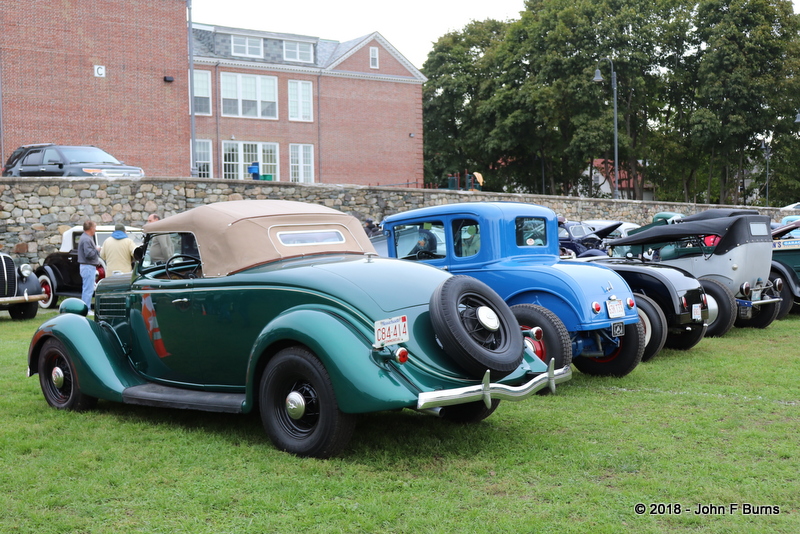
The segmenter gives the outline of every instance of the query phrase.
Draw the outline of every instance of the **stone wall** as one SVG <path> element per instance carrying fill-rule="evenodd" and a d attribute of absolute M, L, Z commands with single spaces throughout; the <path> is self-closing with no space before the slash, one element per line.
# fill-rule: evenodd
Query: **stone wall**
<path fill-rule="evenodd" d="M 148 178 L 140 180 L 76 179 L 54 178 L 0 178 L 0 250 L 35 265 L 41 264 L 47 254 L 59 249 L 62 231 L 90 219 L 99 224 L 113 224 L 119 222 L 132 226 L 142 226 L 149 213 L 156 212 L 163 217 L 190 209 L 203 203 L 247 199 L 283 199 L 321 204 L 347 212 L 362 220 L 370 216 L 377 221 L 391 214 L 425 206 L 474 201 L 517 201 L 545 205 L 570 220 L 603 219 L 622 220 L 643 224 L 649 222 L 654 214 L 661 211 L 675 211 L 687 215 L 717 206 L 662 202 L 599 199 L 534 195 L 386 187 L 349 186 L 321 184 L 299 184 L 280 182 Z M 759 212 L 770 215 L 776 222 L 786 215 L 800 212 L 780 212 L 777 208 L 763 209 Z"/>

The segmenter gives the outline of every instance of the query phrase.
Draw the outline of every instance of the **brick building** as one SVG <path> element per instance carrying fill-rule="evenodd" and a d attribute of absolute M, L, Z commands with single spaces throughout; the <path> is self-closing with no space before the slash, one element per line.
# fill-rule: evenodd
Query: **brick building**
<path fill-rule="evenodd" d="M 343 43 L 310 37 L 195 24 L 193 29 L 197 163 L 201 176 L 250 179 L 247 169 L 254 161 L 259 163 L 259 173 L 275 180 L 286 181 L 390 185 L 422 181 L 422 84 L 425 78 L 378 33 Z"/>
<path fill-rule="evenodd" d="M 189 171 L 190 122 L 188 116 L 188 83 L 186 6 L 184 0 L 130 0 L 123 2 L 108 0 L 0 0 L 0 157 L 4 163 L 17 146 L 31 143 L 88 144 L 98 146 L 128 164 L 143 167 L 149 176 L 187 176 Z"/>
<path fill-rule="evenodd" d="M 422 182 L 422 74 L 377 32 L 345 43 L 306 36 L 192 24 L 196 164 L 200 177 L 252 179 L 247 167 L 257 161 L 262 178 L 283 181 L 391 185 Z M 0 0 L 0 157 L 4 161 L 18 145 L 42 142 L 97 145 L 129 164 L 143 167 L 148 176 L 178 177 L 190 175 L 192 139 L 186 10 L 186 0 L 45 0 L 34 4 L 25 0 Z"/>

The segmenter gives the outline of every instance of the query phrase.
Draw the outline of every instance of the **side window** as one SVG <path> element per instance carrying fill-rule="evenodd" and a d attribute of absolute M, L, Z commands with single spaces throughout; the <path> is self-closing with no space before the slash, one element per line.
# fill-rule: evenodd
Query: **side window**
<path fill-rule="evenodd" d="M 396 257 L 404 259 L 416 260 L 437 259 L 445 256 L 446 247 L 444 225 L 437 221 L 395 226 L 394 231 Z"/>
<path fill-rule="evenodd" d="M 53 149 L 46 149 L 44 152 L 44 156 L 43 160 L 45 164 L 49 165 L 62 163 L 61 158 L 57 150 Z"/>
<path fill-rule="evenodd" d="M 30 152 L 23 160 L 22 165 L 40 165 L 42 162 L 43 151 L 39 149 L 40 150 L 34 150 Z"/>
<path fill-rule="evenodd" d="M 534 217 L 518 217 L 516 220 L 516 244 L 521 247 L 530 246 L 543 246 L 547 245 L 546 221 L 542 218 Z M 566 231 L 563 227 L 559 227 L 559 238 L 562 230 Z"/>
<path fill-rule="evenodd" d="M 479 223 L 472 219 L 461 219 L 453 221 L 454 249 L 455 256 L 460 257 L 467 257 L 476 255 L 480 250 L 481 244 Z"/>
<path fill-rule="evenodd" d="M 152 267 L 162 265 L 180 249 L 181 238 L 179 233 L 166 233 L 164 234 L 156 234 L 150 237 L 142 261 L 142 267 L 146 269 Z"/>

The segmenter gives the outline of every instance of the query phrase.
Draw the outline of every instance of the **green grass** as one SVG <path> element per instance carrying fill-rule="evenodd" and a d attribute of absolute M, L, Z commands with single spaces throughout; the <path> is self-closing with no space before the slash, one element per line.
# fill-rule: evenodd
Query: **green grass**
<path fill-rule="evenodd" d="M 493 416 L 478 425 L 460 426 L 409 411 L 367 415 L 361 419 L 350 447 L 342 457 L 329 460 L 302 459 L 274 450 L 264 434 L 257 416 L 239 416 L 128 406 L 101 401 L 96 410 L 84 413 L 59 412 L 46 406 L 36 377 L 25 378 L 28 341 L 43 317 L 15 323 L 2 311 L 0 327 L 0 533 L 312 533 L 389 532 L 426 533 L 470 532 L 635 533 L 800 533 L 800 439 L 800 363 L 797 346 L 800 316 L 792 315 L 764 330 L 734 329 L 722 339 L 706 339 L 689 352 L 665 351 L 623 379 L 598 379 L 577 373 L 553 395 L 536 397 L 520 403 L 504 402 Z M 697 504 L 730 505 L 779 506 L 778 515 L 695 515 Z M 650 503 L 680 504 L 683 514 L 650 515 Z M 648 507 L 642 516 L 633 511 L 637 502 Z"/>

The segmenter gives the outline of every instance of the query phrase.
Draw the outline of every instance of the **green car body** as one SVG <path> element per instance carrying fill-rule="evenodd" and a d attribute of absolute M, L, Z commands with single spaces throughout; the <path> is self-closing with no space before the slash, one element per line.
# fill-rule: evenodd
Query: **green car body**
<path fill-rule="evenodd" d="M 414 262 L 378 258 L 356 219 L 331 209 L 285 201 L 242 201 L 208 205 L 185 213 L 206 210 L 191 221 L 179 214 L 147 226 L 143 252 L 132 274 L 106 277 L 96 288 L 94 320 L 87 316 L 87 306 L 75 298 L 63 301 L 59 315 L 46 321 L 35 333 L 29 348 L 29 375 L 39 374 L 46 400 L 57 408 L 83 409 L 97 399 L 154 406 L 238 413 L 260 410 L 268 434 L 279 447 L 301 455 L 325 457 L 340 451 L 350 436 L 327 438 L 312 427 L 327 417 L 348 419 L 353 414 L 408 408 L 436 411 L 445 416 L 450 405 L 470 406 L 478 420 L 492 412 L 499 399 L 518 400 L 570 378 L 570 371 L 549 369 L 526 349 L 513 319 L 499 329 L 498 353 L 510 350 L 513 366 L 501 373 L 475 373 L 456 360 L 431 316 L 434 296 L 461 283 L 449 274 Z M 273 417 L 265 408 L 272 395 L 268 377 L 280 358 L 297 367 L 307 360 L 321 364 L 324 379 L 301 376 L 306 386 L 285 385 L 287 394 L 277 394 Z M 158 235 L 168 235 L 176 253 L 166 262 L 155 261 L 152 247 Z M 336 401 L 306 426 L 309 405 L 322 404 L 326 394 Z M 385 346 L 378 338 L 400 325 L 407 327 L 405 339 L 390 338 Z M 299 242 L 301 238 L 335 234 L 339 241 L 333 244 Z M 286 421 L 289 438 L 269 430 L 275 418 Z M 219 205 L 235 222 L 210 221 Z M 278 240 L 288 240 L 288 247 L 268 249 Z M 483 296 L 494 306 L 494 292 Z M 226 228 L 228 233 L 216 235 L 217 227 Z M 467 343 L 466 352 L 480 349 Z M 502 320 L 505 309 L 496 310 Z M 386 329 L 377 325 L 388 320 Z"/>

